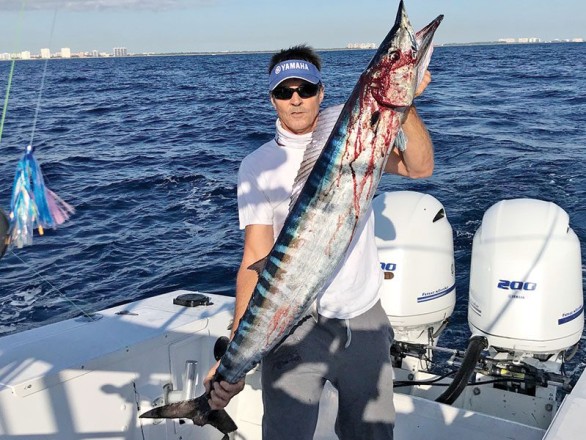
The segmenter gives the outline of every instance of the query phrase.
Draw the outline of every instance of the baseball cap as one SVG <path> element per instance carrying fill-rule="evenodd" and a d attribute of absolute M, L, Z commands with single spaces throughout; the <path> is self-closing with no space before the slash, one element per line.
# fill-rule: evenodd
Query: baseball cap
<path fill-rule="evenodd" d="M 272 91 L 282 82 L 288 79 L 293 78 L 301 79 L 313 84 L 321 83 L 321 74 L 315 65 L 308 61 L 292 59 L 280 62 L 274 66 L 269 76 L 269 90 Z"/>

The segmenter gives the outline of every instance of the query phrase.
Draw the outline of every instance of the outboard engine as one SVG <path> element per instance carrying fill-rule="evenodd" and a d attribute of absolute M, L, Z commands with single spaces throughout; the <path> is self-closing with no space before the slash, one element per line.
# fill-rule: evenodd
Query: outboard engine
<path fill-rule="evenodd" d="M 466 352 L 434 345 L 437 330 L 453 311 L 455 301 L 452 232 L 441 204 L 431 196 L 417 193 L 399 192 L 385 194 L 374 199 L 375 233 L 385 277 L 381 290 L 381 299 L 396 332 L 396 341 L 391 349 L 394 365 L 396 391 L 436 400 L 440 403 L 481 412 L 545 430 L 555 415 L 562 397 L 571 387 L 571 378 L 562 367 L 576 353 L 584 324 L 580 241 L 570 227 L 568 214 L 553 203 L 529 199 L 503 200 L 487 210 L 473 240 L 471 265 L 468 319 L 472 334 Z M 441 365 L 430 356 L 432 352 L 450 353 L 450 359 Z M 446 365 L 458 369 L 446 372 Z"/>
<path fill-rule="evenodd" d="M 373 199 L 373 208 L 375 216 L 375 233 L 381 266 L 384 272 L 384 279 L 380 291 L 382 304 L 392 324 L 395 334 L 395 340 L 405 348 L 406 344 L 433 345 L 454 309 L 455 303 L 455 275 L 452 228 L 446 216 L 443 205 L 431 195 L 409 191 L 386 192 Z"/>
<path fill-rule="evenodd" d="M 472 251 L 468 316 L 470 328 L 473 334 L 486 337 L 496 359 L 518 365 L 522 363 L 542 371 L 559 372 L 565 352 L 579 342 L 584 325 L 581 256 L 579 240 L 569 225 L 569 215 L 554 203 L 531 199 L 512 199 L 498 202 L 486 211 L 481 224 L 474 237 Z"/>

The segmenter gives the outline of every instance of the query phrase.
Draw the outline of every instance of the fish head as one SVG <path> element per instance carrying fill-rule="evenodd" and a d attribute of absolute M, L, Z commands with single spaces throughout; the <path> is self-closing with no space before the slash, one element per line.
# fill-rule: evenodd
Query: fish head
<path fill-rule="evenodd" d="M 402 0 L 401 0 L 394 25 L 380 46 L 365 72 L 365 89 L 369 90 L 375 101 L 381 106 L 388 107 L 399 110 L 407 108 L 412 103 L 418 83 L 429 62 L 432 37 L 444 16 L 440 16 L 419 32 L 415 33 L 409 19 Z"/>

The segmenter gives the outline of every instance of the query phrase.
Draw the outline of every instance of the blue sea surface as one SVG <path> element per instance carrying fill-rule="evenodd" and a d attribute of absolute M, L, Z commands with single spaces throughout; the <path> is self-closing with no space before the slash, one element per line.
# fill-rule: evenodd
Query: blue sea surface
<path fill-rule="evenodd" d="M 78 210 L 63 227 L 35 237 L 33 246 L 10 251 L 0 262 L 0 336 L 113 306 L 177 289 L 186 289 L 233 295 L 243 236 L 237 225 L 236 176 L 241 159 L 273 136 L 275 116 L 269 101 L 266 70 L 270 53 L 191 56 L 61 60 L 17 62 L 0 151 L 0 206 L 8 211 L 15 166 L 32 138 L 49 187 Z M 498 200 L 525 197 L 553 201 L 569 213 L 571 225 L 583 244 L 586 237 L 586 176 L 586 43 L 437 47 L 430 68 L 434 80 L 416 104 L 432 135 L 437 156 L 433 177 L 415 181 L 390 175 L 384 177 L 378 191 L 407 190 L 427 192 L 442 202 L 454 231 L 458 305 L 439 345 L 464 348 L 470 335 L 467 323 L 468 283 L 472 240 L 486 210 Z M 374 51 L 323 51 L 326 106 L 344 102 Z M 6 87 L 10 63 L 0 63 L 0 91 Z M 582 347 L 576 357 L 583 364 L 586 352 Z"/>

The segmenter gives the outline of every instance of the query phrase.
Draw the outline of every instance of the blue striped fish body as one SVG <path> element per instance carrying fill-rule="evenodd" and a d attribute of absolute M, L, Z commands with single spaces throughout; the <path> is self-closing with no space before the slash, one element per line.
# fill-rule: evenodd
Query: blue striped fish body
<path fill-rule="evenodd" d="M 419 62 L 430 47 L 431 38 L 442 17 L 438 18 L 417 35 L 413 31 L 401 0 L 395 24 L 362 74 L 338 117 L 338 111 L 322 112 L 319 117 L 318 125 L 294 185 L 291 209 L 282 229 L 268 257 L 255 265 L 259 278 L 248 306 L 220 363 L 214 380 L 226 380 L 231 383 L 239 381 L 307 314 L 318 293 L 322 291 L 343 259 L 365 213 L 369 208 L 391 148 L 399 131 L 403 113 L 412 102 L 417 84 Z M 153 409 L 140 417 L 190 417 L 198 425 L 204 424 L 208 415 L 216 416 L 217 411 L 209 411 L 206 395 L 196 399 Z M 232 427 L 214 425 L 224 433 Z"/>

